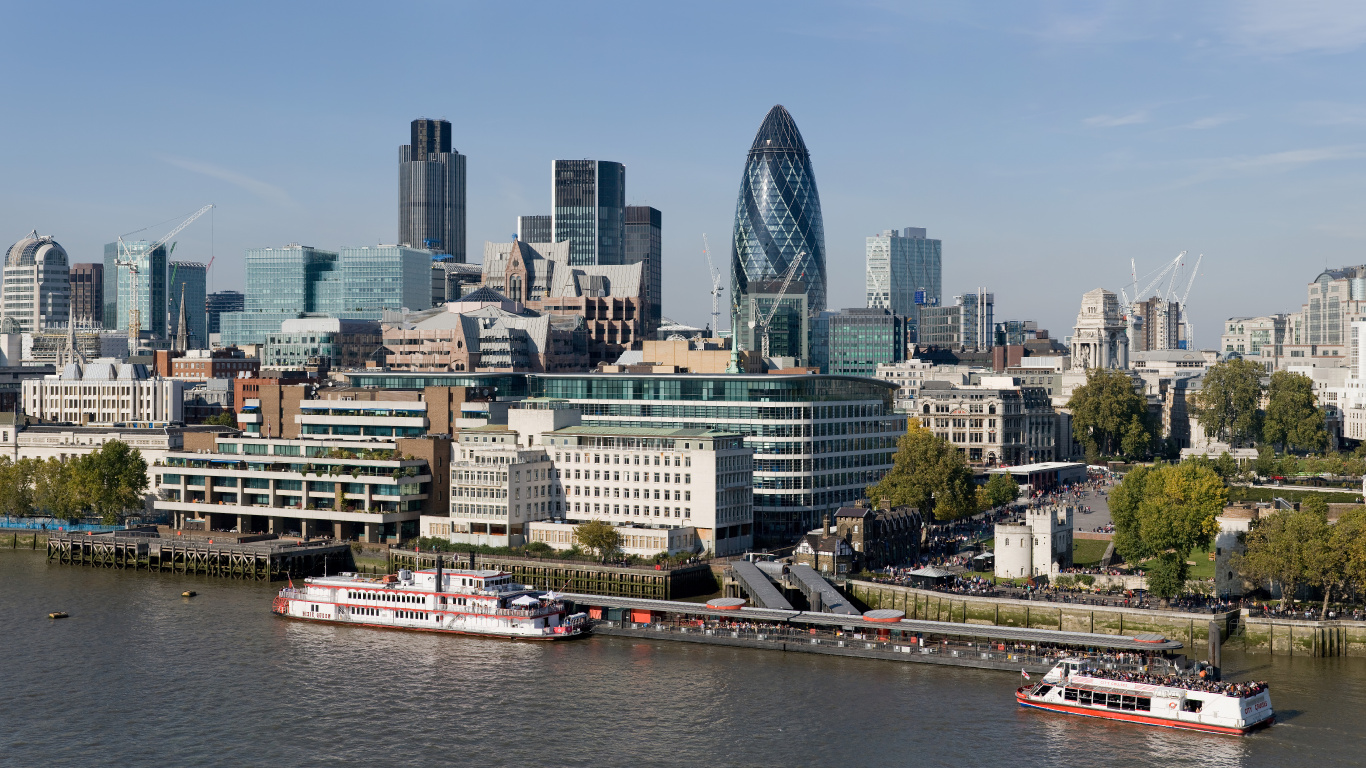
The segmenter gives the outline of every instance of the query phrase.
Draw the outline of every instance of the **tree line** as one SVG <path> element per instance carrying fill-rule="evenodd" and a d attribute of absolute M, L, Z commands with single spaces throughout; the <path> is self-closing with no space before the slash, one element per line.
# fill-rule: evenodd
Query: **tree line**
<path fill-rule="evenodd" d="M 130 514 L 140 514 L 144 508 L 144 494 L 148 486 L 146 462 L 137 450 L 120 441 L 109 441 L 93 453 L 62 459 L 20 459 L 16 461 L 0 456 L 0 514 L 21 517 L 44 515 L 66 520 L 98 517 L 107 525 L 121 524 Z"/>
<path fill-rule="evenodd" d="M 898 441 L 893 467 L 877 484 L 869 486 L 865 491 L 868 499 L 875 502 L 886 499 L 894 506 L 907 506 L 919 509 L 926 520 L 933 519 L 940 521 L 954 520 L 1012 502 L 1019 496 L 1019 485 L 1008 473 L 993 474 L 985 485 L 979 488 L 975 485 L 973 471 L 968 467 L 963 452 L 922 425 L 918 419 L 910 418 L 907 432 Z"/>
<path fill-rule="evenodd" d="M 1323 590 L 1322 615 L 1326 617 L 1332 596 L 1366 593 L 1366 505 L 1356 505 L 1333 522 L 1329 522 L 1327 503 L 1321 497 L 1309 496 L 1297 508 L 1272 512 L 1255 522 L 1244 538 L 1245 551 L 1232 556 L 1231 564 L 1243 578 L 1257 585 L 1271 584 L 1279 587 L 1283 600 L 1292 600 L 1300 587 L 1307 586 Z"/>

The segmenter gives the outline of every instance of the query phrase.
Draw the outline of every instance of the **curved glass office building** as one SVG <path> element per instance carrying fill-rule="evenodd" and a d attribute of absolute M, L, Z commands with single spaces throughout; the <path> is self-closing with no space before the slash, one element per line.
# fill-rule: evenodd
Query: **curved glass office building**
<path fill-rule="evenodd" d="M 806 358 L 806 316 L 826 308 L 826 267 L 822 214 L 808 150 L 788 110 L 777 104 L 767 114 L 749 151 L 736 207 L 732 256 L 732 288 L 736 325 L 742 349 L 760 349 L 760 333 L 750 327 L 751 316 L 767 318 L 775 302 L 780 305 L 769 325 L 771 355 Z M 779 295 L 790 265 L 801 259 L 788 290 Z"/>

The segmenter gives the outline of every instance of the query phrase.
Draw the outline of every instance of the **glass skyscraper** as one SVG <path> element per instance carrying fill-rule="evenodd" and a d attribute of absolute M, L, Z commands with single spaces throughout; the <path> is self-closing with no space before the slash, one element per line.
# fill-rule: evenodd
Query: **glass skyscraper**
<path fill-rule="evenodd" d="M 520 241 L 528 243 L 548 243 L 553 241 L 552 217 L 548 215 L 533 215 L 529 216 L 519 216 L 517 226 L 517 237 Z"/>
<path fill-rule="evenodd" d="M 220 321 L 220 315 L 231 312 L 242 312 L 245 307 L 245 295 L 238 291 L 225 290 L 212 293 L 207 296 L 206 303 L 207 333 L 216 334 L 221 332 Z"/>
<path fill-rule="evenodd" d="M 164 244 L 153 249 L 148 241 L 123 242 L 122 251 L 118 242 L 105 244 L 104 264 L 105 289 L 104 329 L 128 332 L 129 310 L 135 303 L 138 308 L 140 330 L 149 332 L 153 338 L 166 338 L 168 305 L 167 272 L 168 249 Z M 117 262 L 130 260 L 135 263 L 137 271 L 137 297 L 133 295 L 133 278 L 128 266 L 118 266 Z"/>
<path fill-rule="evenodd" d="M 625 207 L 624 166 L 617 162 L 588 160 L 553 160 L 552 165 L 552 242 L 570 241 L 570 265 L 609 265 L 624 264 L 624 211 Z"/>
<path fill-rule="evenodd" d="M 180 303 L 183 290 L 188 331 L 188 349 L 208 349 L 207 309 L 206 304 L 206 267 L 203 263 L 174 261 L 169 264 L 169 321 L 168 326 L 169 338 L 176 339 L 179 332 Z"/>
<path fill-rule="evenodd" d="M 661 233 L 662 215 L 659 210 L 649 206 L 625 206 L 624 245 L 624 264 L 642 263 L 643 297 L 647 305 L 647 311 L 645 333 L 651 334 L 660 326 L 662 315 L 662 238 Z"/>
<path fill-rule="evenodd" d="M 443 120 L 418 119 L 411 122 L 411 144 L 400 146 L 399 183 L 399 244 L 450 255 L 455 262 L 466 262 L 466 158 L 452 148 L 450 122 Z"/>
<path fill-rule="evenodd" d="M 818 193 L 808 151 L 791 115 L 779 104 L 768 112 L 749 150 L 736 208 L 733 238 L 731 284 L 736 333 L 742 349 L 755 350 L 762 348 L 757 328 L 750 328 L 750 323 L 767 315 L 762 306 L 750 299 L 765 295 L 769 305 L 798 293 L 805 295 L 805 311 L 816 313 L 826 308 L 826 266 L 823 225 Z M 785 333 L 782 345 L 770 332 L 770 355 L 802 357 L 805 351 L 806 333 Z M 780 300 L 776 296 L 791 264 L 800 259 L 789 290 Z"/>
<path fill-rule="evenodd" d="M 866 238 L 866 307 L 889 309 L 898 315 L 909 319 L 913 328 L 919 325 L 919 307 L 939 305 L 942 298 L 942 245 L 940 240 L 928 239 L 924 228 L 906 227 L 899 233 L 895 230 L 884 230 L 881 234 Z M 924 291 L 920 304 L 916 304 L 916 293 Z"/>

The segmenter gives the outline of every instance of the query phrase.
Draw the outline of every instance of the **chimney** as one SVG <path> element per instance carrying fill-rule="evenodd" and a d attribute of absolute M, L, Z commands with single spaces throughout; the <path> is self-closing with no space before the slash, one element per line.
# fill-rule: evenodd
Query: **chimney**
<path fill-rule="evenodd" d="M 880 499 L 879 509 L 887 511 L 891 511 L 891 503 L 889 498 L 884 497 Z"/>
<path fill-rule="evenodd" d="M 439 593 L 443 591 L 443 557 L 437 554 L 435 566 L 435 592 Z"/>
<path fill-rule="evenodd" d="M 831 533 L 831 519 L 828 513 L 823 516 L 823 533 L 827 534 Z"/>

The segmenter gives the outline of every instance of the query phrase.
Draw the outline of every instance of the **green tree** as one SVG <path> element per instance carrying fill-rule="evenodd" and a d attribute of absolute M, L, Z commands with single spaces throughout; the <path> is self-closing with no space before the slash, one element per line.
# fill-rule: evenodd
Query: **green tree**
<path fill-rule="evenodd" d="M 36 462 L 34 474 L 34 504 L 36 508 L 47 514 L 60 519 L 69 520 L 81 517 L 82 509 L 81 498 L 74 481 L 74 468 L 72 460 L 60 460 L 54 457 L 44 462 Z"/>
<path fill-rule="evenodd" d="M 869 499 L 889 499 L 893 506 L 912 506 L 923 512 L 932 511 L 936 520 L 951 520 L 974 514 L 979 510 L 971 471 L 967 466 L 961 452 L 948 442 L 937 437 L 912 417 L 907 433 L 899 439 L 893 467 L 879 483 L 865 490 Z"/>
<path fill-rule="evenodd" d="M 1263 439 L 1283 450 L 1294 449 L 1312 451 L 1322 450 L 1327 444 L 1324 414 L 1317 406 L 1312 379 L 1305 375 L 1286 371 L 1277 371 L 1272 374 L 1268 388 L 1268 399 L 1263 428 Z"/>
<path fill-rule="evenodd" d="M 614 526 L 600 520 L 591 520 L 574 527 L 574 536 L 577 542 L 597 552 L 599 556 L 606 557 L 619 550 L 621 545 L 621 537 Z"/>
<path fill-rule="evenodd" d="M 1153 439 L 1152 434 L 1139 416 L 1134 415 L 1125 430 L 1120 449 L 1127 460 L 1135 462 L 1145 459 L 1150 455 Z"/>
<path fill-rule="evenodd" d="M 1225 441 L 1236 447 L 1251 444 L 1260 438 L 1262 413 L 1259 409 L 1262 393 L 1261 377 L 1263 372 L 1261 367 L 1252 361 L 1236 358 L 1217 363 L 1209 368 L 1203 378 L 1201 389 L 1190 398 L 1190 406 L 1206 436 Z"/>
<path fill-rule="evenodd" d="M 33 478 L 32 477 L 34 461 L 26 459 L 12 461 L 6 456 L 0 459 L 0 514 L 12 516 L 24 517 L 32 515 L 34 510 Z"/>
<path fill-rule="evenodd" d="M 1153 467 L 1140 467 L 1128 473 L 1110 495 L 1109 506 L 1116 530 L 1114 540 L 1115 549 L 1130 563 L 1156 558 L 1149 566 L 1149 591 L 1165 600 L 1183 592 L 1188 570 L 1187 559 L 1194 548 L 1208 546 L 1218 528 L 1216 520 L 1227 501 L 1227 490 L 1216 472 L 1207 463 L 1185 462 L 1178 465 L 1159 464 Z"/>
<path fill-rule="evenodd" d="M 1278 511 L 1258 520 L 1245 537 L 1246 551 L 1234 557 L 1233 564 L 1244 577 L 1256 583 L 1273 583 L 1280 587 L 1283 601 L 1290 603 L 1301 584 L 1323 584 L 1325 579 L 1317 570 L 1325 565 L 1323 548 L 1331 545 L 1331 534 L 1326 517 L 1326 504 L 1315 496 L 1306 499 L 1297 510 Z"/>
<path fill-rule="evenodd" d="M 994 508 L 1013 502 L 1019 497 L 1019 485 L 1009 472 L 999 472 L 992 474 L 983 488 L 984 494 L 985 507 Z"/>
<path fill-rule="evenodd" d="M 1350 589 L 1359 593 L 1366 590 L 1366 507 L 1358 507 L 1353 508 L 1341 516 L 1333 528 L 1334 545 L 1342 552 L 1341 576 L 1344 589 Z"/>
<path fill-rule="evenodd" d="M 207 425 L 219 426 L 237 428 L 237 421 L 235 412 L 231 411 L 225 411 L 208 417 L 202 422 Z"/>
<path fill-rule="evenodd" d="M 146 463 L 138 451 L 120 441 L 108 441 L 97 451 L 75 460 L 72 470 L 72 482 L 75 492 L 86 507 L 102 518 L 107 525 L 121 523 L 131 511 L 141 512 L 145 505 L 144 496 L 147 486 Z"/>
<path fill-rule="evenodd" d="M 1147 412 L 1146 400 L 1137 393 L 1133 379 L 1123 370 L 1094 368 L 1087 371 L 1087 382 L 1074 390 L 1067 407 L 1071 411 L 1074 436 L 1087 450 L 1088 454 L 1095 453 L 1106 456 L 1113 456 L 1122 449 L 1125 433 L 1135 418 L 1142 420 Z"/>

